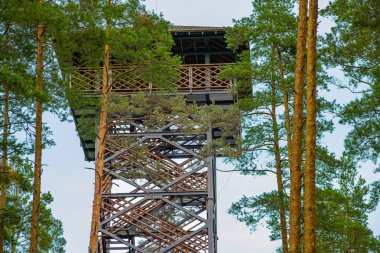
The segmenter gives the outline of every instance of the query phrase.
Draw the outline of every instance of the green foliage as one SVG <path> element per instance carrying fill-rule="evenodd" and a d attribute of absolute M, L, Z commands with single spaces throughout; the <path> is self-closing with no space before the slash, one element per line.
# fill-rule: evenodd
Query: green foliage
<path fill-rule="evenodd" d="M 346 148 L 351 154 L 360 159 L 367 160 L 371 160 L 376 163 L 378 160 L 380 138 L 379 134 L 380 126 L 379 110 L 380 104 L 380 34 L 380 10 L 378 1 L 374 0 L 363 1 L 357 0 L 351 0 L 347 1 L 337 0 L 330 3 L 328 7 L 322 12 L 324 15 L 333 19 L 336 25 L 326 37 L 324 41 L 325 46 L 322 59 L 331 66 L 341 68 L 348 79 L 348 84 L 339 84 L 340 87 L 358 91 L 361 95 L 356 99 L 345 106 L 341 114 L 341 123 L 350 125 L 354 128 L 348 135 L 346 142 Z"/>
<path fill-rule="evenodd" d="M 251 97 L 252 84 L 254 89 L 258 84 L 270 83 L 271 71 L 270 67 L 272 55 L 272 50 L 278 50 L 282 55 L 283 64 L 285 67 L 284 71 L 286 84 L 290 86 L 292 78 L 293 64 L 293 58 L 295 54 L 296 17 L 292 11 L 294 4 L 293 0 L 282 1 L 274 0 L 268 1 L 252 1 L 254 12 L 248 17 L 236 20 L 234 27 L 227 30 L 226 38 L 228 43 L 228 47 L 234 50 L 238 50 L 243 45 L 249 44 L 249 52 L 243 52 L 240 56 L 240 62 L 221 72 L 222 77 L 235 78 L 238 80 L 237 86 L 237 92 L 240 98 L 244 98 Z M 252 108 L 249 104 L 249 99 L 243 99 L 240 103 L 243 109 L 248 111 Z"/>
<path fill-rule="evenodd" d="M 2 94 L 5 89 L 9 89 L 9 112 L 10 122 L 8 141 L 8 151 L 11 155 L 15 153 L 27 155 L 32 153 L 34 149 L 34 102 L 36 98 L 42 98 L 45 104 L 44 110 L 57 113 L 62 119 L 66 118 L 67 114 L 65 110 L 66 104 L 63 94 L 64 90 L 60 76 L 52 42 L 56 36 L 50 28 L 57 28 L 61 31 L 65 31 L 60 24 L 64 24 L 61 7 L 55 2 L 50 1 L 42 11 L 36 2 L 24 1 L 6 1 L 0 2 L 0 90 Z M 45 92 L 40 95 L 35 88 L 36 37 L 36 26 L 37 20 L 39 17 L 46 19 L 46 31 L 49 36 L 46 36 L 45 55 Z M 48 136 L 52 133 L 45 124 L 43 136 L 43 147 L 47 148 L 55 143 Z M 18 176 L 11 179 L 18 180 L 25 181 L 22 177 Z M 1 128 L 3 128 L 3 123 L 1 118 Z M 3 106 L 3 98 L 0 102 Z"/>
<path fill-rule="evenodd" d="M 111 68 L 116 68 L 121 71 L 115 74 L 110 73 L 111 82 L 110 87 L 110 99 L 116 102 L 110 102 L 110 113 L 116 106 L 123 110 L 130 110 L 134 113 L 130 105 L 122 104 L 129 102 L 124 98 L 117 98 L 117 87 L 121 82 L 125 85 L 135 80 L 171 91 L 175 90 L 173 84 L 177 77 L 176 67 L 179 63 L 179 58 L 172 56 L 170 51 L 174 42 L 169 32 L 169 23 L 160 16 L 147 11 L 139 0 L 131 1 L 117 1 L 110 4 L 105 1 L 83 1 L 80 8 L 74 8 L 77 14 L 72 22 L 76 25 L 69 36 L 75 43 L 71 59 L 65 65 L 64 71 L 69 75 L 79 67 L 84 67 L 91 70 L 94 76 L 88 77 L 94 79 L 94 83 L 89 84 L 88 79 L 81 80 L 73 79 L 72 86 L 65 92 L 76 117 L 76 123 L 80 137 L 87 140 L 95 140 L 97 132 L 98 113 L 100 109 L 100 94 L 95 94 L 91 97 L 83 96 L 82 87 L 90 89 L 99 88 L 102 82 L 102 69 L 105 44 L 109 45 L 111 52 Z M 106 23 L 110 25 L 106 29 Z"/>
<path fill-rule="evenodd" d="M 378 198 L 372 198 L 378 194 L 378 189 L 366 183 L 364 179 L 358 176 L 355 165 L 347 156 L 337 160 L 333 155 L 326 152 L 326 149 L 318 150 L 317 173 L 317 194 L 316 198 L 317 206 L 317 240 L 318 252 L 346 252 L 350 250 L 357 252 L 377 252 L 380 244 L 380 240 L 374 236 L 372 232 L 368 227 L 368 214 L 374 210 L 378 202 Z M 261 224 L 266 223 L 267 228 L 271 231 L 270 240 L 276 240 L 281 238 L 278 207 L 277 192 L 273 191 L 252 197 L 245 196 L 238 201 L 232 204 L 229 213 L 235 216 L 239 221 L 243 222 L 253 231 Z"/>
<path fill-rule="evenodd" d="M 380 82 L 379 82 L 373 86 L 371 92 L 365 93 L 359 98 L 347 104 L 342 111 L 341 116 L 341 123 L 347 124 L 353 126 L 353 130 L 348 135 L 345 141 L 346 146 L 350 153 L 360 159 L 367 160 L 371 160 L 375 163 L 378 162 L 380 151 L 380 112 L 379 114 L 380 103 L 379 99 L 380 95 Z"/>
<path fill-rule="evenodd" d="M 5 223 L 5 252 L 22 253 L 28 251 L 29 245 L 30 230 L 32 203 L 31 199 L 33 191 L 32 183 L 33 175 L 32 171 L 33 165 L 31 161 L 27 158 L 22 158 L 20 153 L 14 153 L 8 162 L 15 174 L 7 190 L 7 207 L 0 212 L 0 217 Z M 53 253 L 60 253 L 65 252 L 64 247 L 66 243 L 63 237 L 62 223 L 53 216 L 51 210 L 48 205 L 54 200 L 50 193 L 45 193 L 41 195 L 40 218 L 40 231 L 39 246 L 40 252 Z"/>
<path fill-rule="evenodd" d="M 9 123 L 7 141 L 9 171 L 6 176 L 1 175 L 1 183 L 6 185 L 6 206 L 1 212 L 1 218 L 5 225 L 5 252 L 28 252 L 30 234 L 32 202 L 31 198 L 33 190 L 31 182 L 33 177 L 32 170 L 32 163 L 26 157 L 34 152 L 34 146 L 35 130 L 34 126 L 35 118 L 34 106 L 37 99 L 41 99 L 44 105 L 43 111 L 54 113 L 64 120 L 68 115 L 67 105 L 64 94 L 65 88 L 55 53 L 56 41 L 66 38 L 69 31 L 65 14 L 66 6 L 70 1 L 47 1 L 45 5 L 41 5 L 36 1 L 17 0 L 13 1 L 6 0 L 0 2 L 0 86 L 1 96 L 9 90 Z M 39 246 L 40 252 L 64 252 L 65 242 L 63 238 L 62 224 L 54 218 L 48 206 L 53 200 L 49 192 L 42 195 L 40 209 L 41 214 Z M 36 74 L 37 22 L 43 20 L 45 29 L 44 44 L 44 92 L 37 92 L 35 76 Z M 43 148 L 47 148 L 55 143 L 48 138 L 51 133 L 47 125 L 43 125 Z M 3 115 L 4 101 L 3 96 L 0 101 L 1 107 L 1 115 Z M 1 130 L 4 128 L 3 118 L 0 117 Z M 70 47 L 59 50 L 68 52 Z M 4 157 L 3 150 L 1 150 L 1 157 Z M 3 135 L 0 141 L 4 144 Z"/>
<path fill-rule="evenodd" d="M 174 120 L 179 128 L 180 127 L 179 131 L 188 132 L 196 132 L 203 133 L 207 132 L 209 128 L 217 128 L 222 130 L 225 134 L 229 135 L 236 132 L 236 126 L 240 118 L 240 114 L 236 108 L 232 108 L 226 112 L 221 107 L 213 104 L 209 105 L 199 106 L 196 104 L 188 104 L 183 96 L 153 94 L 149 95 L 142 93 L 135 93 L 128 98 L 114 94 L 112 95 L 108 109 L 110 114 L 117 116 L 119 119 L 135 117 L 140 117 L 144 121 L 144 125 L 152 129 L 163 126 Z"/>
<path fill-rule="evenodd" d="M 360 252 L 378 252 L 380 245 L 380 240 L 374 236 L 372 232 L 368 227 L 368 213 L 373 211 L 378 203 L 378 199 L 371 198 L 371 195 L 376 194 L 375 188 L 370 185 L 366 184 L 365 180 L 358 175 L 355 165 L 348 157 L 343 157 L 339 162 L 341 167 L 335 167 L 337 186 L 322 187 L 317 192 L 317 227 L 318 251 L 323 252 L 345 252 L 349 251 Z"/>
<path fill-rule="evenodd" d="M 283 95 L 288 97 L 291 116 L 292 112 L 291 104 L 293 96 L 292 84 L 294 83 L 294 66 L 296 34 L 296 18 L 293 12 L 294 1 L 270 1 L 253 1 L 254 13 L 249 17 L 235 22 L 235 27 L 230 29 L 226 35 L 230 48 L 236 48 L 243 40 L 239 37 L 235 40 L 236 33 L 243 34 L 248 38 L 251 45 L 249 57 L 245 56 L 237 65 L 225 70 L 223 74 L 236 78 L 249 80 L 253 85 L 253 98 L 246 98 L 238 101 L 238 105 L 245 111 L 242 115 L 243 123 L 242 157 L 236 160 L 229 160 L 244 174 L 262 175 L 274 170 L 274 139 L 272 101 L 276 109 L 276 118 L 279 137 L 279 142 L 283 168 L 287 168 L 288 162 Z M 334 127 L 330 114 L 335 112 L 336 106 L 335 102 L 330 102 L 321 97 L 317 99 L 318 112 L 318 141 L 322 138 L 324 133 L 333 131 Z M 330 80 L 320 65 L 318 71 L 318 80 L 320 88 L 326 88 Z M 274 82 L 274 90 L 271 89 L 272 82 Z M 281 76 L 281 67 L 284 72 Z"/>
<path fill-rule="evenodd" d="M 253 86 L 253 98 L 245 98 L 238 101 L 239 107 L 246 112 L 242 114 L 243 124 L 242 157 L 237 160 L 229 160 L 244 174 L 261 175 L 273 170 L 274 165 L 272 159 L 267 159 L 267 165 L 260 162 L 264 157 L 274 157 L 274 139 L 272 115 L 272 101 L 277 109 L 282 111 L 282 94 L 279 89 L 284 84 L 290 99 L 292 95 L 290 87 L 293 82 L 293 65 L 292 60 L 294 56 L 296 18 L 292 10 L 294 1 L 252 1 L 254 11 L 250 17 L 235 21 L 235 26 L 227 31 L 226 37 L 230 48 L 237 50 L 242 43 L 250 42 L 250 51 L 242 54 L 239 62 L 222 72 L 223 75 L 240 80 L 241 86 L 248 85 Z M 282 146 L 281 150 L 286 152 L 282 142 L 285 135 L 283 118 L 277 114 L 276 116 Z M 284 75 L 280 79 L 280 63 L 283 68 Z M 272 95 L 272 80 L 275 84 L 274 97 Z M 281 54 L 281 60 L 277 57 Z"/>
<path fill-rule="evenodd" d="M 332 2 L 322 13 L 327 16 L 332 18 L 337 25 L 332 28 L 332 32 L 327 35 L 325 42 L 328 47 L 326 47 L 327 52 L 324 56 L 333 67 L 338 66 L 342 68 L 345 73 L 350 79 L 350 84 L 354 87 L 365 84 L 372 86 L 378 83 L 380 70 L 378 63 L 380 55 L 379 39 L 380 13 L 378 1 L 374 0 L 363 1 L 357 0 L 351 0 L 347 1 L 337 0 Z"/>
<path fill-rule="evenodd" d="M 0 31 L 1 29 L 0 41 L 2 42 L 0 47 L 1 53 L 0 85 L 6 85 L 10 87 L 11 92 L 31 99 L 41 98 L 44 103 L 44 110 L 54 113 L 64 120 L 67 119 L 68 114 L 67 105 L 64 94 L 65 88 L 56 56 L 56 50 L 63 53 L 60 55 L 69 55 L 72 50 L 69 41 L 70 26 L 66 15 L 68 5 L 72 4 L 70 0 L 64 1 L 49 1 L 42 6 L 37 2 L 21 0 L 13 1 L 1 1 L 0 8 Z M 45 33 L 44 54 L 44 91 L 40 95 L 35 88 L 35 68 L 37 45 L 37 30 L 35 25 L 40 20 L 44 20 Z M 57 41 L 65 42 L 66 47 L 58 47 Z"/>
<path fill-rule="evenodd" d="M 71 62 L 66 62 L 72 66 L 91 67 L 97 69 L 102 65 L 104 51 L 102 47 L 106 44 L 110 45 L 112 57 L 110 65 L 125 68 L 125 75 L 118 77 L 126 79 L 131 75 L 138 71 L 140 78 L 148 83 L 154 83 L 160 87 L 170 87 L 176 75 L 173 65 L 179 65 L 179 59 L 172 56 L 170 51 L 174 42 L 169 32 L 169 23 L 160 16 L 146 11 L 143 5 L 137 0 L 131 1 L 117 1 L 109 5 L 104 1 L 91 1 L 91 5 L 84 8 L 74 9 L 77 14 L 73 22 L 76 27 L 71 31 L 70 36 L 71 40 L 75 42 Z M 107 37 L 105 33 L 107 20 L 109 26 Z"/>
<path fill-rule="evenodd" d="M 228 211 L 228 213 L 235 216 L 240 222 L 244 222 L 246 225 L 252 232 L 256 230 L 258 225 L 262 225 L 266 222 L 266 227 L 271 230 L 270 240 L 277 240 L 281 238 L 281 230 L 279 220 L 279 212 L 278 191 L 272 191 L 256 196 L 248 197 L 244 196 L 237 202 L 233 203 Z M 288 206 L 288 199 L 286 199 L 284 203 Z"/>

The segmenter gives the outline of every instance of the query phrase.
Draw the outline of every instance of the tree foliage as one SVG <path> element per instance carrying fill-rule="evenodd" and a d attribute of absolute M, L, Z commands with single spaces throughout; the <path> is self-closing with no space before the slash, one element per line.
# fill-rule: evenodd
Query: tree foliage
<path fill-rule="evenodd" d="M 49 1 L 45 6 L 32 1 L 6 1 L 0 2 L 0 24 L 1 34 L 0 39 L 1 61 L 0 76 L 0 89 L 4 96 L 1 101 L 1 115 L 9 114 L 9 122 L 1 119 L 2 133 L 2 143 L 7 147 L 2 149 L 2 159 L 6 166 L 1 170 L 2 199 L 6 200 L 1 223 L 5 225 L 5 230 L 0 231 L 1 235 L 5 237 L 5 245 L 1 241 L 0 252 L 5 248 L 9 252 L 26 252 L 31 245 L 30 240 L 32 204 L 31 199 L 32 190 L 30 181 L 34 174 L 29 171 L 32 163 L 26 158 L 36 150 L 46 148 L 54 143 L 49 138 L 50 131 L 47 125 L 41 123 L 41 131 L 34 125 L 36 114 L 33 109 L 36 99 L 43 104 L 41 111 L 49 111 L 55 113 L 63 119 L 67 117 L 67 104 L 63 95 L 65 90 L 55 55 L 54 40 L 69 30 L 63 27 L 66 23 L 64 16 L 64 1 Z M 35 205 L 41 218 L 36 220 L 34 227 L 39 229 L 41 233 L 35 247 L 42 252 L 63 252 L 65 242 L 62 236 L 62 224 L 52 216 L 51 211 L 48 207 L 52 200 L 51 194 L 42 194 L 41 201 L 35 200 Z M 38 73 L 45 85 L 45 89 L 36 89 L 36 78 L 37 44 L 41 40 L 41 36 L 45 36 L 44 51 L 38 51 L 43 54 L 45 61 L 41 62 L 46 71 Z M 41 145 L 34 145 L 37 133 L 41 133 Z M 37 23 L 41 25 L 41 20 L 45 21 L 44 32 L 37 28 Z M 9 103 L 9 109 L 4 105 Z"/>
<path fill-rule="evenodd" d="M 364 179 L 358 175 L 355 163 L 348 157 L 344 157 L 338 160 L 333 154 L 328 153 L 326 149 L 319 149 L 317 154 L 319 158 L 317 162 L 317 191 L 316 195 L 317 249 L 318 252 L 346 252 L 350 250 L 357 252 L 377 252 L 380 241 L 368 227 L 368 214 L 374 210 L 378 202 L 373 196 L 377 194 L 376 188 L 366 183 Z M 260 225 L 265 225 L 271 231 L 270 240 L 277 240 L 281 239 L 280 226 L 278 212 L 278 202 L 276 199 L 276 192 L 272 191 L 256 196 L 245 196 L 238 201 L 232 204 L 229 213 L 235 216 L 239 221 L 243 222 L 253 231 Z"/>
<path fill-rule="evenodd" d="M 15 182 L 8 188 L 8 208 L 5 210 L 4 217 L 6 223 L 5 246 L 5 252 L 26 252 L 29 248 L 30 229 L 32 204 L 31 198 L 33 188 L 31 183 L 33 175 L 32 170 L 32 163 L 26 158 L 15 157 L 14 159 L 11 159 L 11 165 L 15 172 Z M 53 200 L 53 198 L 50 193 L 43 193 L 41 199 L 41 208 L 40 213 L 41 215 L 39 223 L 40 228 L 39 247 L 40 252 L 52 253 L 54 252 L 58 253 L 65 252 L 64 247 L 66 243 L 63 237 L 62 223 L 60 221 L 53 217 L 51 210 L 48 206 Z"/>
<path fill-rule="evenodd" d="M 338 86 L 359 93 L 357 98 L 345 105 L 341 114 L 341 123 L 352 126 L 353 130 L 347 135 L 346 142 L 346 147 L 355 157 L 365 160 L 371 160 L 376 163 L 380 152 L 380 120 L 379 115 L 380 99 L 380 31 L 380 10 L 378 1 L 374 0 L 363 1 L 355 0 L 344 1 L 342 0 L 337 0 L 331 2 L 327 8 L 322 12 L 324 15 L 333 19 L 335 24 L 331 31 L 324 40 L 325 46 L 322 59 L 330 66 L 342 69 L 347 79 L 347 82 L 339 83 Z"/>
<path fill-rule="evenodd" d="M 33 164 L 31 160 L 23 155 L 27 152 L 27 147 L 21 143 L 16 144 L 18 145 L 10 144 L 11 148 L 15 147 L 9 158 L 9 166 L 12 172 L 11 177 L 5 178 L 2 175 L 1 181 L 7 180 L 7 191 L 6 208 L 0 211 L 0 218 L 5 224 L 5 237 L 4 250 L 8 253 L 18 253 L 26 252 L 29 248 L 30 227 L 31 221 L 32 199 L 33 185 L 32 187 L 33 175 Z M 49 206 L 53 200 L 52 196 L 49 192 L 42 194 L 41 199 L 39 228 L 40 232 L 38 247 L 40 252 L 53 253 L 58 253 L 65 252 L 64 247 L 66 243 L 63 237 L 63 232 L 62 223 L 54 217 Z"/>

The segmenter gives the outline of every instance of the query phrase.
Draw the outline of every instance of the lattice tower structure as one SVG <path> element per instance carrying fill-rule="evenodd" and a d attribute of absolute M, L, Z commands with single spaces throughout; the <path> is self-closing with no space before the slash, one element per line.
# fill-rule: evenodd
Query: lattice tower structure
<path fill-rule="evenodd" d="M 207 156 L 199 154 L 203 146 L 222 135 L 218 129 L 210 129 L 203 131 L 183 131 L 178 115 L 168 115 L 168 120 L 156 125 L 148 124 L 150 115 L 131 115 L 121 119 L 114 115 L 109 115 L 108 122 L 112 122 L 112 127 L 107 131 L 105 158 L 102 181 L 102 198 L 100 219 L 98 252 L 105 253 L 113 252 L 142 253 L 154 252 L 189 253 L 217 253 L 216 184 L 216 155 L 211 153 Z M 218 75 L 221 69 L 235 60 L 233 53 L 226 48 L 223 28 L 211 27 L 176 27 L 171 32 L 175 41 L 173 53 L 182 56 L 183 64 L 178 70 L 181 79 L 176 83 L 177 93 L 185 97 L 188 103 L 196 103 L 200 106 L 213 103 L 226 109 L 236 101 L 232 92 L 233 80 L 219 80 Z M 70 77 L 71 85 L 81 86 L 80 91 L 90 96 L 97 96 L 100 92 L 101 77 L 93 70 L 79 67 Z M 133 92 L 163 93 L 156 85 L 144 83 L 137 75 L 119 79 L 113 85 L 113 91 L 125 96 L 127 100 Z M 86 160 L 95 160 L 95 140 L 87 137 L 79 132 Z M 73 110 L 75 120 L 94 117 L 96 112 L 85 108 L 80 110 Z M 118 67 L 111 67 L 110 76 L 121 76 L 126 69 Z"/>

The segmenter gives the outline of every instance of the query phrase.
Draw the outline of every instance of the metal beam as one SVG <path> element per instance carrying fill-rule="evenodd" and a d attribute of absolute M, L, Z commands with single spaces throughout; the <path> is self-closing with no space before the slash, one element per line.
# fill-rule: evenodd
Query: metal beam
<path fill-rule="evenodd" d="M 159 253 L 163 253 L 167 252 L 178 245 L 192 237 L 197 234 L 201 232 L 206 229 L 207 229 L 206 226 L 204 226 L 191 233 L 185 236 L 179 240 L 178 240 L 174 243 L 170 245 L 166 248 L 160 251 L 159 252 Z"/>
<path fill-rule="evenodd" d="M 118 151 L 114 154 L 104 159 L 104 163 L 106 163 L 111 160 L 123 153 L 140 143 L 144 141 L 146 139 L 144 136 L 143 138 L 139 140 L 135 143 L 132 145 L 122 149 L 119 151 Z"/>
<path fill-rule="evenodd" d="M 155 197 L 166 196 L 175 196 L 182 197 L 184 196 L 189 197 L 196 196 L 207 197 L 208 192 L 202 191 L 188 191 L 184 192 L 174 191 L 167 192 L 169 191 L 157 191 L 149 190 L 149 191 L 141 193 L 116 193 L 102 194 L 103 199 L 104 198 L 120 198 L 141 197 L 145 197 L 147 193 Z"/>
<path fill-rule="evenodd" d="M 147 193 L 150 192 L 142 186 L 138 185 L 137 183 L 132 180 L 126 178 L 118 174 L 113 171 L 106 168 L 103 168 L 104 171 L 123 181 L 143 191 Z"/>
<path fill-rule="evenodd" d="M 208 238 L 208 252 L 210 253 L 214 253 L 215 251 L 216 235 L 216 231 L 214 231 L 215 227 L 214 228 L 215 210 L 215 205 L 214 201 L 215 197 L 215 191 L 214 186 L 215 182 L 214 173 L 214 165 L 215 159 L 212 150 L 207 151 L 210 153 L 209 157 L 207 158 L 208 162 L 208 185 L 207 212 L 207 216 Z M 207 138 L 208 142 L 212 142 L 212 129 L 210 129 L 207 134 Z"/>
<path fill-rule="evenodd" d="M 152 199 L 152 197 L 150 196 L 145 196 L 144 198 L 137 202 L 128 206 L 121 210 L 117 212 L 113 215 L 107 218 L 100 223 L 100 227 L 99 229 L 105 224 L 120 216 L 121 215 L 137 206 L 148 200 Z"/>
<path fill-rule="evenodd" d="M 204 222 L 206 222 L 206 219 L 205 219 L 194 213 L 182 207 L 171 201 L 166 198 L 162 197 L 160 197 L 158 198 L 173 206 L 177 208 L 178 209 L 179 209 L 195 218 Z"/>
<path fill-rule="evenodd" d="M 185 174 L 180 177 L 179 177 L 173 181 L 161 188 L 163 190 L 164 190 L 172 186 L 186 178 L 200 170 L 204 168 L 204 166 L 200 166 L 195 169 Z"/>
<path fill-rule="evenodd" d="M 187 153 L 193 155 L 193 156 L 199 158 L 197 159 L 205 160 L 205 159 L 196 153 L 170 140 L 161 136 L 160 139 L 167 143 L 172 145 L 173 146 L 177 147 L 178 149 L 182 150 Z"/>

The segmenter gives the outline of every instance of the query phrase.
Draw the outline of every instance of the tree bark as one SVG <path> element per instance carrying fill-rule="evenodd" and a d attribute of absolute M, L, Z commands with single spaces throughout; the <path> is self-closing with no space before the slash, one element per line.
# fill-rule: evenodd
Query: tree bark
<path fill-rule="evenodd" d="M 316 207 L 315 198 L 315 172 L 316 150 L 316 90 L 316 72 L 317 66 L 316 61 L 317 54 L 316 50 L 317 32 L 318 4 L 318 0 L 310 0 L 309 5 L 308 32 L 307 43 L 308 43 L 307 52 L 307 72 L 306 117 L 306 155 L 304 189 L 304 228 L 305 234 L 304 249 L 304 253 L 316 253 L 316 230 L 315 211 Z"/>
<path fill-rule="evenodd" d="M 36 105 L 36 117 L 35 136 L 35 140 L 34 181 L 33 200 L 32 213 L 31 232 L 29 253 L 38 253 L 38 240 L 40 208 L 41 180 L 42 152 L 42 98 L 38 97 Z M 43 91 L 43 66 L 44 36 L 45 29 L 43 21 L 40 20 L 38 23 L 37 40 L 37 64 L 36 68 L 37 72 L 37 90 L 39 95 L 41 96 Z M 44 0 L 39 0 L 40 5 L 44 5 Z"/>
<path fill-rule="evenodd" d="M 306 48 L 307 4 L 308 0 L 300 0 L 299 5 L 298 30 L 297 39 L 297 50 L 296 57 L 294 99 L 293 128 L 293 137 L 291 150 L 292 152 L 291 158 L 292 160 L 292 164 L 290 168 L 290 216 L 289 220 L 290 226 L 290 253 L 301 253 L 301 185 L 302 173 L 301 169 L 302 157 L 302 140 L 303 118 L 304 75 L 305 55 Z"/>
<path fill-rule="evenodd" d="M 275 54 L 275 50 L 273 46 L 272 51 L 272 62 L 271 92 L 272 99 L 271 100 L 271 109 L 272 125 L 274 136 L 274 148 L 276 168 L 276 175 L 278 194 L 279 208 L 281 231 L 282 241 L 282 245 L 283 253 L 288 253 L 287 229 L 286 222 L 286 216 L 284 198 L 284 193 L 282 177 L 282 169 L 280 152 L 279 145 L 278 127 L 277 123 L 276 114 L 276 100 L 275 69 L 274 62 Z"/>
<path fill-rule="evenodd" d="M 285 124 L 287 140 L 288 150 L 288 154 L 289 166 L 293 165 L 292 164 L 292 160 L 291 157 L 292 154 L 291 149 L 292 138 L 291 127 L 290 117 L 289 102 L 289 94 L 287 91 L 285 83 L 284 74 L 284 67 L 282 62 L 282 58 L 280 49 L 277 46 L 277 54 L 280 73 L 280 81 L 283 99 L 284 107 L 285 120 Z"/>
<path fill-rule="evenodd" d="M 107 116 L 107 108 L 109 87 L 110 85 L 109 81 L 110 59 L 110 48 L 108 44 L 104 44 L 104 49 L 103 79 L 102 89 L 101 108 L 98 135 L 97 149 L 95 171 L 95 182 L 94 195 L 91 227 L 89 247 L 89 253 L 97 253 L 98 237 L 98 233 L 100 221 L 101 203 L 101 195 L 104 159 L 105 141 L 107 128 L 106 124 Z M 107 19 L 106 35 L 107 39 L 109 36 L 110 25 Z"/>
<path fill-rule="evenodd" d="M 4 89 L 4 101 L 3 124 L 3 141 L 2 146 L 3 154 L 1 167 L 3 168 L 0 171 L 2 179 L 1 186 L 0 209 L 0 210 L 4 210 L 6 206 L 7 184 L 8 184 L 7 179 L 10 175 L 9 176 L 10 171 L 8 167 L 8 138 L 9 116 L 9 89 L 5 84 Z M 4 244 L 5 228 L 5 224 L 3 219 L 1 219 L 0 224 L 0 253 L 4 253 Z"/>

